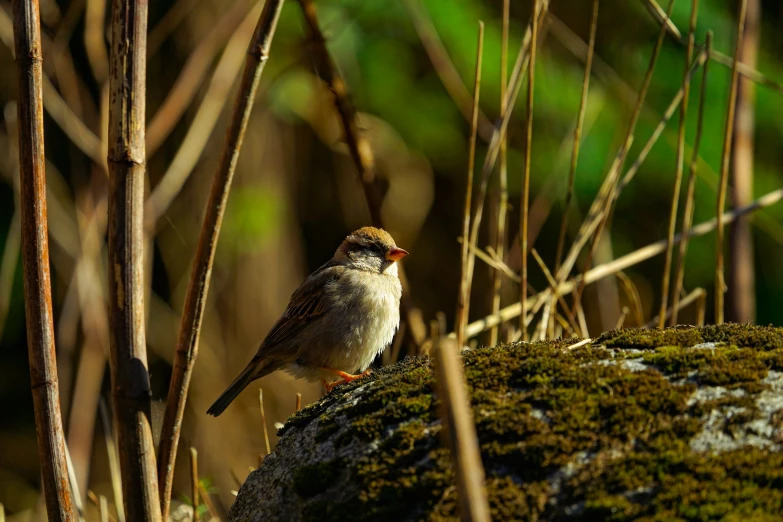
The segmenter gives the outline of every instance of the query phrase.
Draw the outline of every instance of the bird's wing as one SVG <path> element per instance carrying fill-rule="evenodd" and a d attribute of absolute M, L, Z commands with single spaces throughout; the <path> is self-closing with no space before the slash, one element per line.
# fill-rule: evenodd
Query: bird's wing
<path fill-rule="evenodd" d="M 327 305 L 324 290 L 325 285 L 339 279 L 343 268 L 330 261 L 310 275 L 307 279 L 292 295 L 287 308 L 269 332 L 259 348 L 258 356 L 265 357 L 275 351 L 275 347 L 280 345 L 294 337 L 305 327 L 325 314 Z"/>

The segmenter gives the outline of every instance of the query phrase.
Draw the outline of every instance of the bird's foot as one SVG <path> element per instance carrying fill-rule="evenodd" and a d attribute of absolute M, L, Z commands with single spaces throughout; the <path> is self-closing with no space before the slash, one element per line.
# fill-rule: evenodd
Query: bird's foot
<path fill-rule="evenodd" d="M 339 385 L 346 384 L 365 376 L 369 375 L 372 371 L 369 369 L 357 375 L 350 374 L 339 370 L 332 369 L 327 367 L 323 367 L 322 370 L 332 373 L 342 378 L 342 380 L 337 382 L 329 383 L 325 380 L 322 381 L 327 392 L 331 392 L 333 389 Z"/>

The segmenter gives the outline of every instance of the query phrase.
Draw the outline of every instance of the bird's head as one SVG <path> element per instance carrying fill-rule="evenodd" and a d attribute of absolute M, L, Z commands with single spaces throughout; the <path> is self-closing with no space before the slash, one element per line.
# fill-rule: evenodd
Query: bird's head
<path fill-rule="evenodd" d="M 335 254 L 335 259 L 346 264 L 358 269 L 382 273 L 391 267 L 399 260 L 408 255 L 407 251 L 396 246 L 395 242 L 389 233 L 384 230 L 368 226 L 352 232 L 342 243 Z"/>

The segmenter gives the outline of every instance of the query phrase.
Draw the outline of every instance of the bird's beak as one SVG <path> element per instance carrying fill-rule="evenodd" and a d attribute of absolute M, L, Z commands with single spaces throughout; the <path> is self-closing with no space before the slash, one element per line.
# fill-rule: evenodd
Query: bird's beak
<path fill-rule="evenodd" d="M 386 254 L 386 259 L 392 261 L 397 261 L 401 259 L 409 254 L 406 250 L 396 247 L 389 250 Z"/>

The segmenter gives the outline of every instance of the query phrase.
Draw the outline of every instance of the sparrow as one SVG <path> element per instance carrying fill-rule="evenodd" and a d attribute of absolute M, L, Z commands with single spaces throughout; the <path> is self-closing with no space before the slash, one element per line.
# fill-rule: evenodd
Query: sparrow
<path fill-rule="evenodd" d="M 331 259 L 310 275 L 292 295 L 286 309 L 262 342 L 255 355 L 239 375 L 206 412 L 214 416 L 219 416 L 249 383 L 277 370 L 284 370 L 296 377 L 313 382 L 321 380 L 328 391 L 340 384 L 348 383 L 370 373 L 367 369 L 375 358 L 390 344 L 399 326 L 402 289 L 396 263 L 409 253 L 397 246 L 391 235 L 384 230 L 368 226 L 358 229 L 346 237 Z"/>

